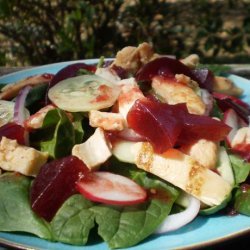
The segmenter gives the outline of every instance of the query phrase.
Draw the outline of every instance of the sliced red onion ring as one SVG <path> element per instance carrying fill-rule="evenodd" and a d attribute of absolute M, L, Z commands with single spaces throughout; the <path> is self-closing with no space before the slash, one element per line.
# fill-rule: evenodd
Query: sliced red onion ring
<path fill-rule="evenodd" d="M 117 135 L 121 138 L 129 141 L 136 142 L 146 141 L 146 138 L 142 136 L 137 133 L 132 129 L 128 128 L 125 128 L 125 129 L 118 133 Z"/>
<path fill-rule="evenodd" d="M 21 90 L 16 98 L 14 109 L 14 122 L 18 124 L 19 125 L 24 126 L 24 122 L 27 117 L 27 113 L 25 107 L 25 101 L 27 96 L 29 92 L 32 87 L 30 86 L 26 86 Z"/>
<path fill-rule="evenodd" d="M 200 201 L 194 197 L 190 195 L 187 196 L 187 197 L 189 201 L 188 207 L 183 211 L 179 213 L 175 214 L 169 215 L 158 228 L 155 232 L 155 234 L 161 234 L 179 229 L 180 228 L 191 222 L 197 215 L 199 213 L 200 207 Z"/>
<path fill-rule="evenodd" d="M 202 89 L 200 89 L 201 91 L 201 98 L 205 105 L 206 105 L 206 109 L 205 114 L 206 115 L 208 116 L 212 110 L 213 108 L 213 100 L 214 100 L 212 95 L 210 94 L 208 90 L 200 88 Z"/>
<path fill-rule="evenodd" d="M 28 110 L 25 107 L 25 101 L 27 96 L 29 92 L 32 87 L 30 86 L 27 86 L 22 89 L 22 91 L 21 89 L 16 99 L 14 107 L 14 116 L 13 121 L 19 125 L 24 127 L 24 121 L 28 118 L 29 114 Z M 24 134 L 25 145 L 29 146 L 29 135 L 28 131 L 25 131 Z"/>

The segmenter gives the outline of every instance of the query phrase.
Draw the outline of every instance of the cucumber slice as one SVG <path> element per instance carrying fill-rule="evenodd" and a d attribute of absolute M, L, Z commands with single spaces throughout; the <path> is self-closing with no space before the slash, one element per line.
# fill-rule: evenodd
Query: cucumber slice
<path fill-rule="evenodd" d="M 189 204 L 189 194 L 188 194 L 184 191 L 182 191 L 176 201 L 176 205 L 177 204 L 183 207 L 183 208 L 187 208 Z"/>
<path fill-rule="evenodd" d="M 0 127 L 12 121 L 13 121 L 14 114 L 14 110 L 15 102 L 3 100 L 0 100 Z M 25 110 L 25 114 L 28 118 L 29 114 L 29 112 L 26 108 Z"/>
<path fill-rule="evenodd" d="M 121 140 L 121 141 L 115 143 L 112 148 L 112 153 L 116 158 L 122 162 L 129 163 L 135 164 L 135 156 L 133 150 L 133 146 L 137 143 L 135 142 L 125 141 Z"/>
<path fill-rule="evenodd" d="M 13 120 L 14 110 L 14 102 L 2 100 L 0 100 L 0 126 L 2 126 Z"/>
<path fill-rule="evenodd" d="M 223 179 L 224 179 L 233 187 L 235 183 L 234 176 L 232 168 L 230 159 L 225 148 L 222 145 L 219 149 L 219 165 L 217 166 L 217 170 Z"/>
<path fill-rule="evenodd" d="M 49 99 L 58 107 L 63 110 L 71 112 L 87 112 L 91 110 L 98 110 L 107 108 L 112 106 L 118 97 L 120 91 L 120 87 L 96 75 L 83 75 L 75 77 L 68 78 L 58 83 L 49 90 L 48 95 Z"/>

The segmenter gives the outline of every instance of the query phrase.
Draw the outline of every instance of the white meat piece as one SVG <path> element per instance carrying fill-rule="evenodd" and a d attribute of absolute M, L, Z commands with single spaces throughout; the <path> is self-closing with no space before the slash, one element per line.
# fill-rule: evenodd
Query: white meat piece
<path fill-rule="evenodd" d="M 232 140 L 231 145 L 233 147 L 234 147 L 239 144 L 250 144 L 250 127 L 245 127 L 238 129 L 235 135 Z"/>
<path fill-rule="evenodd" d="M 12 140 L 5 137 L 2 137 L 2 139 L 0 143 L 0 168 L 7 171 L 15 171 L 27 176 L 36 176 L 38 173 L 42 165 L 44 165 L 47 161 L 48 157 L 48 153 L 44 152 L 41 152 L 33 148 L 22 145 L 19 145 L 16 140 Z"/>
<path fill-rule="evenodd" d="M 152 87 L 155 93 L 159 96 L 167 103 L 172 105 L 182 103 L 186 103 L 187 105 L 188 110 L 191 114 L 195 114 L 202 115 L 204 114 L 206 110 L 206 106 L 199 95 L 197 95 L 193 89 L 185 83 L 184 84 L 176 81 L 177 80 L 156 76 L 158 77 L 154 77 L 152 83 Z"/>
<path fill-rule="evenodd" d="M 45 117 L 47 113 L 51 110 L 55 109 L 56 108 L 52 105 L 47 105 L 31 116 L 25 121 L 25 126 L 26 128 L 35 129 L 41 128 Z"/>
<path fill-rule="evenodd" d="M 118 85 L 132 85 L 136 87 L 137 86 L 138 86 L 136 81 L 134 77 L 129 77 L 131 78 L 123 79 L 117 82 Z"/>
<path fill-rule="evenodd" d="M 129 46 L 125 47 L 117 53 L 115 60 L 110 67 L 112 68 L 112 65 L 115 65 L 120 67 L 131 72 L 135 72 L 142 66 L 147 63 L 155 56 L 154 53 L 152 46 L 147 43 L 142 43 L 137 47 Z"/>
<path fill-rule="evenodd" d="M 231 80 L 228 78 L 220 76 L 215 76 L 214 78 L 213 91 L 226 94 L 228 95 L 239 96 L 243 93 L 243 90 L 235 85 L 232 80 Z"/>
<path fill-rule="evenodd" d="M 118 113 L 104 112 L 99 111 L 95 110 L 93 110 L 89 112 L 89 122 L 90 126 L 95 127 L 99 127 L 103 129 L 103 130 L 112 131 L 120 131 L 124 129 L 125 127 L 125 120 L 122 115 Z"/>
<path fill-rule="evenodd" d="M 190 55 L 185 58 L 180 60 L 181 62 L 191 69 L 195 69 L 199 63 L 200 59 L 198 55 L 196 54 L 192 54 Z"/>
<path fill-rule="evenodd" d="M 77 157 L 85 163 L 87 167 L 91 170 L 98 168 L 102 163 L 106 162 L 108 158 L 112 155 L 109 143 L 106 139 L 105 136 L 103 129 L 99 128 L 97 128 L 92 136 L 88 138 L 88 140 L 81 144 L 77 144 L 73 147 L 72 151 L 72 155 L 76 156 Z"/>
<path fill-rule="evenodd" d="M 125 120 L 127 119 L 127 115 L 131 107 L 132 107 L 136 100 L 143 98 L 144 98 L 144 96 L 142 92 L 137 85 L 130 84 L 126 85 L 126 84 L 122 86 L 120 95 L 119 95 L 117 103 L 118 103 L 118 112 L 122 115 Z"/>
<path fill-rule="evenodd" d="M 205 139 L 201 139 L 191 145 L 183 146 L 179 150 L 195 159 L 198 163 L 207 168 L 211 169 L 215 169 L 216 167 L 217 162 L 218 158 L 218 150 L 219 148 L 217 143 Z"/>
<path fill-rule="evenodd" d="M 170 149 L 161 155 L 154 153 L 152 146 L 147 142 L 139 142 L 135 144 L 133 148 L 135 156 L 135 163 L 137 167 L 155 175 L 167 181 L 199 199 L 208 206 L 215 206 L 221 204 L 231 191 L 232 190 L 232 186 L 218 174 L 201 165 L 190 156 L 186 155 L 175 149 Z"/>
<path fill-rule="evenodd" d="M 1 91 L 0 95 L 0 99 L 9 100 L 14 98 L 22 88 L 29 85 L 32 86 L 38 85 L 44 83 L 48 83 L 51 81 L 51 77 L 46 77 L 46 74 L 41 74 L 37 75 L 36 75 L 28 77 L 15 83 L 9 84 L 2 88 Z"/>
<path fill-rule="evenodd" d="M 121 80 L 119 76 L 110 68 L 97 68 L 96 72 L 94 73 L 97 75 L 115 84 L 119 81 Z"/>

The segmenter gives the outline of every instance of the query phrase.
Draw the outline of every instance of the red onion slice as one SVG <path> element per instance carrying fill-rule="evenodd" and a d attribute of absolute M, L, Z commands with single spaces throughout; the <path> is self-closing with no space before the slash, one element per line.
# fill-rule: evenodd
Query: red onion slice
<path fill-rule="evenodd" d="M 128 128 L 123 129 L 125 130 L 120 131 L 117 135 L 119 137 L 125 140 L 131 141 L 133 142 L 137 142 L 146 141 L 146 138 L 142 136 L 137 133 L 132 129 Z"/>
<path fill-rule="evenodd" d="M 29 92 L 32 87 L 30 86 L 26 86 L 21 90 L 16 98 L 14 109 L 14 122 L 18 124 L 19 125 L 24 126 L 24 122 L 27 117 L 27 112 L 25 108 L 25 101 L 27 96 Z"/>
<path fill-rule="evenodd" d="M 201 98 L 204 103 L 206 106 L 205 116 L 206 114 L 208 117 L 213 108 L 213 100 L 214 100 L 212 95 L 210 94 L 208 90 L 204 89 L 200 89 L 201 91 Z"/>
<path fill-rule="evenodd" d="M 162 234 L 179 229 L 180 228 L 191 222 L 197 215 L 199 213 L 200 207 L 200 201 L 194 197 L 190 195 L 187 196 L 187 197 L 189 201 L 188 207 L 183 211 L 179 213 L 175 214 L 169 215 L 158 228 L 155 232 L 155 234 Z"/>

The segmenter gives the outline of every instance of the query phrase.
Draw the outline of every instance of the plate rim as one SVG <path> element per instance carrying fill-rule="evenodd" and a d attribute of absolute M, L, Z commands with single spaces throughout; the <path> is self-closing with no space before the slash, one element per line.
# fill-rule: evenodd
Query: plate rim
<path fill-rule="evenodd" d="M 60 66 L 63 65 L 67 65 L 77 63 L 84 63 L 88 64 L 97 63 L 99 59 L 100 58 L 91 58 L 89 59 L 82 59 L 69 61 L 65 61 L 53 63 L 41 65 L 32 66 L 26 69 L 21 69 L 11 73 L 5 74 L 0 76 L 0 81 L 5 78 L 7 78 L 17 75 L 15 74 L 19 74 L 28 73 L 34 71 L 34 70 L 46 68 L 51 66 L 52 67 Z M 103 60 L 107 61 L 112 60 L 115 58 L 106 58 Z M 45 71 L 44 73 L 46 73 Z"/>
<path fill-rule="evenodd" d="M 239 231 L 226 235 L 215 238 L 208 241 L 204 241 L 199 243 L 195 243 L 183 246 L 175 247 L 176 250 L 189 250 L 198 249 L 202 247 L 208 247 L 215 244 L 219 244 L 236 238 L 241 236 L 248 235 L 246 234 L 250 233 L 250 228 L 248 229 L 243 229 Z M 0 236 L 0 246 L 7 247 L 12 247 L 21 250 L 42 250 L 46 248 L 35 247 L 32 247 L 28 245 L 21 243 L 15 242 L 5 239 Z M 3 233 L 11 234 L 15 234 L 17 233 L 7 232 L 0 232 Z M 40 238 L 33 235 L 35 237 L 39 240 Z M 82 247 L 84 248 L 84 244 Z M 71 246 L 69 245 L 68 245 L 69 247 Z"/>

